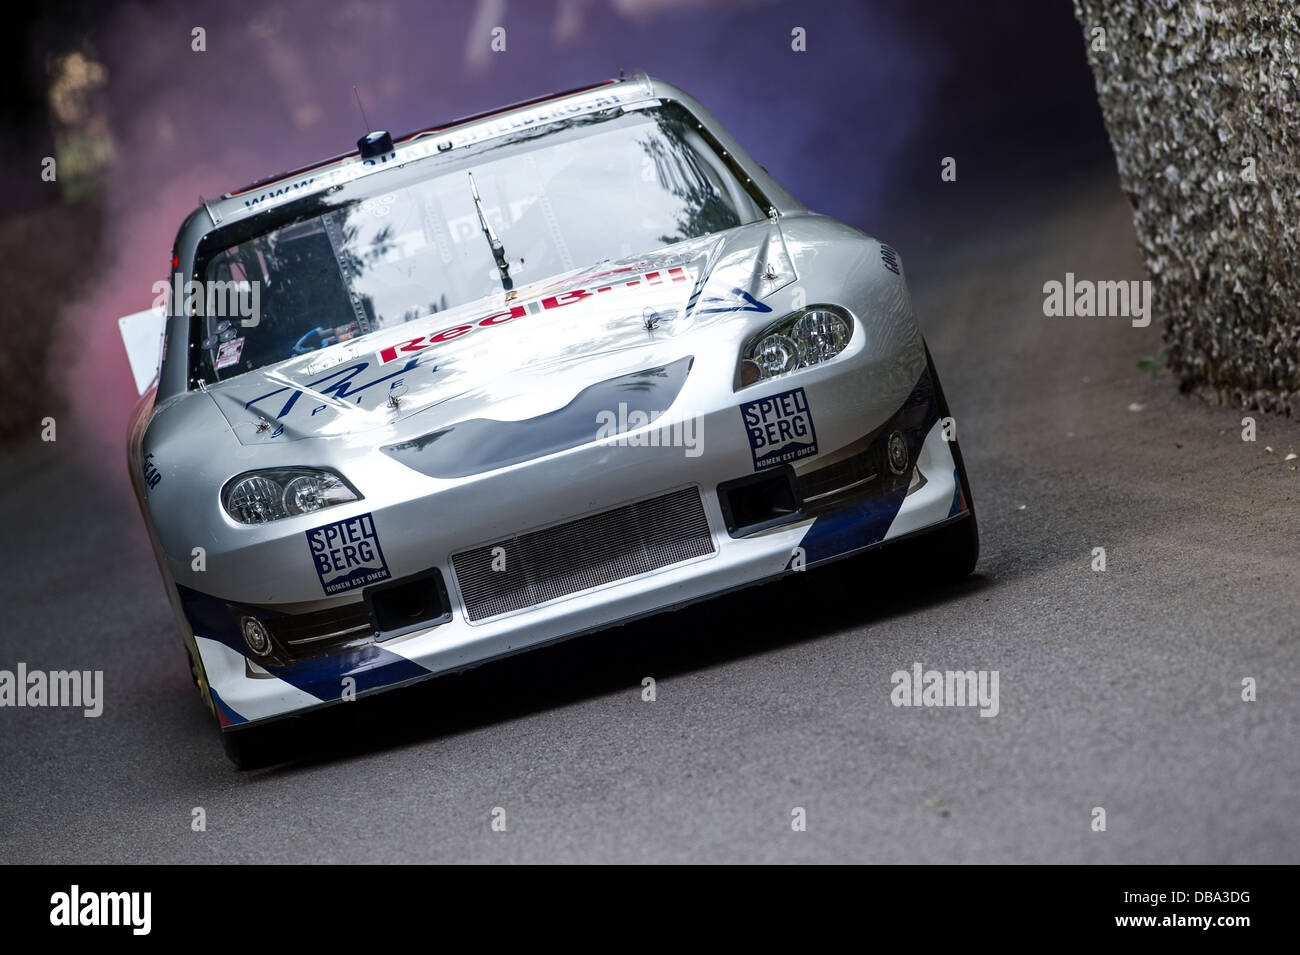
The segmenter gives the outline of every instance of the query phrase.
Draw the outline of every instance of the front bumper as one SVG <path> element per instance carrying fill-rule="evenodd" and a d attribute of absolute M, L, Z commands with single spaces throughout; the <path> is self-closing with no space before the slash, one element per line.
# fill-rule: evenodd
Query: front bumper
<path fill-rule="evenodd" d="M 371 585 L 332 598 L 284 602 L 232 601 L 178 585 L 182 609 L 194 635 L 217 714 L 224 729 L 266 720 L 410 683 L 757 583 L 941 524 L 968 509 L 950 444 L 944 439 L 941 400 L 927 369 L 881 411 L 880 388 L 863 389 L 860 370 L 831 366 L 798 376 L 801 398 L 784 403 L 790 415 L 810 414 L 808 434 L 773 450 L 750 439 L 742 406 L 797 390 L 779 383 L 740 392 L 735 403 L 696 419 L 708 451 L 691 456 L 684 447 L 593 444 L 378 507 L 368 500 L 355 509 L 369 515 L 382 552 L 383 586 L 435 572 L 444 585 L 448 612 L 433 623 L 393 632 L 339 629 L 336 644 L 326 640 L 255 662 L 247 652 L 238 623 L 241 615 L 269 615 L 281 631 L 305 612 L 318 613 L 327 632 L 337 619 L 354 625 L 370 602 Z M 320 588 L 300 530 L 245 555 L 248 566 L 265 568 L 260 585 L 288 572 L 294 575 L 294 596 L 303 595 L 302 578 Z M 726 491 L 738 478 L 747 480 L 788 478 L 794 506 L 756 522 L 738 524 Z M 908 458 L 903 474 L 890 469 L 888 441 L 896 431 L 905 437 Z M 673 507 L 692 509 L 691 522 L 669 535 L 655 532 L 679 512 L 661 510 L 668 498 Z M 594 546 L 564 553 L 562 544 L 576 526 Z M 500 585 L 483 565 L 495 557 L 504 560 Z M 506 600 L 482 600 L 482 587 L 496 587 Z M 437 515 L 460 514 L 453 533 Z M 571 567 L 583 554 L 601 567 Z M 339 506 L 337 520 L 356 518 L 348 508 Z M 532 569 L 509 582 L 522 563 Z M 777 421 L 767 430 L 788 437 Z"/>

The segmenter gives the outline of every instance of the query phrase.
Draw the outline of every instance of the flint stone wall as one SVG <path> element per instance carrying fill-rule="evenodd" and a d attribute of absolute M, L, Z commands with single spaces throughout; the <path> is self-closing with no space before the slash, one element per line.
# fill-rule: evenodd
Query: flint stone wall
<path fill-rule="evenodd" d="M 1300 165 L 1300 15 L 1292 0 L 1214 0 L 1213 4 L 1191 0 L 1073 0 L 1123 185 L 1132 207 L 1136 231 L 1154 287 L 1154 316 L 1160 321 L 1166 345 L 1166 361 L 1184 388 L 1213 402 L 1300 416 Z"/>

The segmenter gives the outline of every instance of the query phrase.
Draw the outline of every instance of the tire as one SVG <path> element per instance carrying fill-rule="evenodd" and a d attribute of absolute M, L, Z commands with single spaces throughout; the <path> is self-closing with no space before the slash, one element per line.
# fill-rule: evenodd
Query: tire
<path fill-rule="evenodd" d="M 226 756 L 239 770 L 249 770 L 261 768 L 283 761 L 276 726 L 224 731 L 220 734 Z"/>
<path fill-rule="evenodd" d="M 955 440 L 949 444 L 968 511 L 965 518 L 944 526 L 925 536 L 924 540 L 930 552 L 927 562 L 926 573 L 936 577 L 943 582 L 949 583 L 961 580 L 973 572 L 979 556 L 979 535 L 974 503 L 959 442 Z M 950 411 L 927 343 L 925 350 L 928 371 L 933 383 L 941 418 L 950 416 Z"/>
<path fill-rule="evenodd" d="M 975 513 L 975 507 L 960 446 L 959 440 L 954 439 L 950 444 L 950 451 L 956 465 L 963 492 L 968 509 L 973 517 Z M 951 413 L 943 391 L 942 385 L 927 344 L 924 345 L 928 372 L 933 383 L 941 418 L 950 417 Z"/>
<path fill-rule="evenodd" d="M 962 580 L 973 572 L 979 556 L 979 539 L 976 519 L 972 509 L 965 517 L 924 536 L 924 541 L 927 552 L 924 563 L 924 573 L 942 583 L 952 583 Z"/>

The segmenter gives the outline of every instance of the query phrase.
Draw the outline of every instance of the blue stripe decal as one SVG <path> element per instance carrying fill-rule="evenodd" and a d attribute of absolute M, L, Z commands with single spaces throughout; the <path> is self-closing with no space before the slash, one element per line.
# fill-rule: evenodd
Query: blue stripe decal
<path fill-rule="evenodd" d="M 220 713 L 224 718 L 225 722 L 232 725 L 247 722 L 246 718 L 236 712 L 223 701 L 216 690 L 209 685 L 209 691 L 214 704 Z"/>
<path fill-rule="evenodd" d="M 880 542 L 884 537 L 899 511 L 906 494 L 906 488 L 897 492 L 855 504 L 817 518 L 800 543 L 807 565 Z M 794 560 L 793 556 L 785 569 L 790 570 Z"/>
<path fill-rule="evenodd" d="M 908 490 L 903 486 L 877 497 L 855 503 L 817 517 L 800 543 L 805 563 L 810 564 L 882 542 L 900 510 Z M 914 462 L 918 459 L 925 439 L 938 420 L 940 411 L 933 381 L 927 368 L 921 375 L 909 396 L 898 410 L 885 424 L 875 442 L 882 446 L 893 429 L 902 430 L 908 442 L 909 461 Z M 793 555 L 785 569 L 790 570 L 794 563 Z"/>
<path fill-rule="evenodd" d="M 346 649 L 331 655 L 284 666 L 264 666 L 268 673 L 324 701 L 340 700 L 343 679 L 349 677 L 355 680 L 357 693 L 429 675 L 429 670 L 381 647 L 372 644 Z M 231 603 L 178 584 L 177 588 L 185 615 L 195 634 L 221 643 L 247 659 L 245 648 L 232 608 L 241 609 L 239 604 Z M 248 612 L 267 617 L 266 611 L 249 607 Z M 231 721 L 247 721 L 235 713 Z"/>
<path fill-rule="evenodd" d="M 961 512 L 961 489 L 960 476 L 956 467 L 953 468 L 954 491 L 953 497 L 948 515 L 948 517 L 954 516 Z"/>
<path fill-rule="evenodd" d="M 268 668 L 276 677 L 324 701 L 341 699 L 344 679 L 350 677 L 355 680 L 357 693 L 410 680 L 428 675 L 431 671 L 399 655 L 375 645 L 369 645 L 337 654 L 284 667 Z"/>

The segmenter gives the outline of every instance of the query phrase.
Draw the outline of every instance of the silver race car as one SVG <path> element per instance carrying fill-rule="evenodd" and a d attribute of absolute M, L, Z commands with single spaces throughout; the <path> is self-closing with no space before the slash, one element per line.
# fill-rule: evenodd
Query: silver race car
<path fill-rule="evenodd" d="M 969 574 L 978 555 L 976 520 L 951 417 L 911 306 L 900 257 L 888 246 L 798 203 L 690 96 L 668 84 L 637 74 L 394 139 L 381 131 L 364 136 L 355 152 L 205 202 L 182 224 L 156 308 L 121 321 L 142 398 L 129 433 L 130 470 L 197 682 L 236 764 L 249 763 L 268 722 L 473 665 L 923 533 L 933 542 L 918 573 L 940 580 Z"/>

